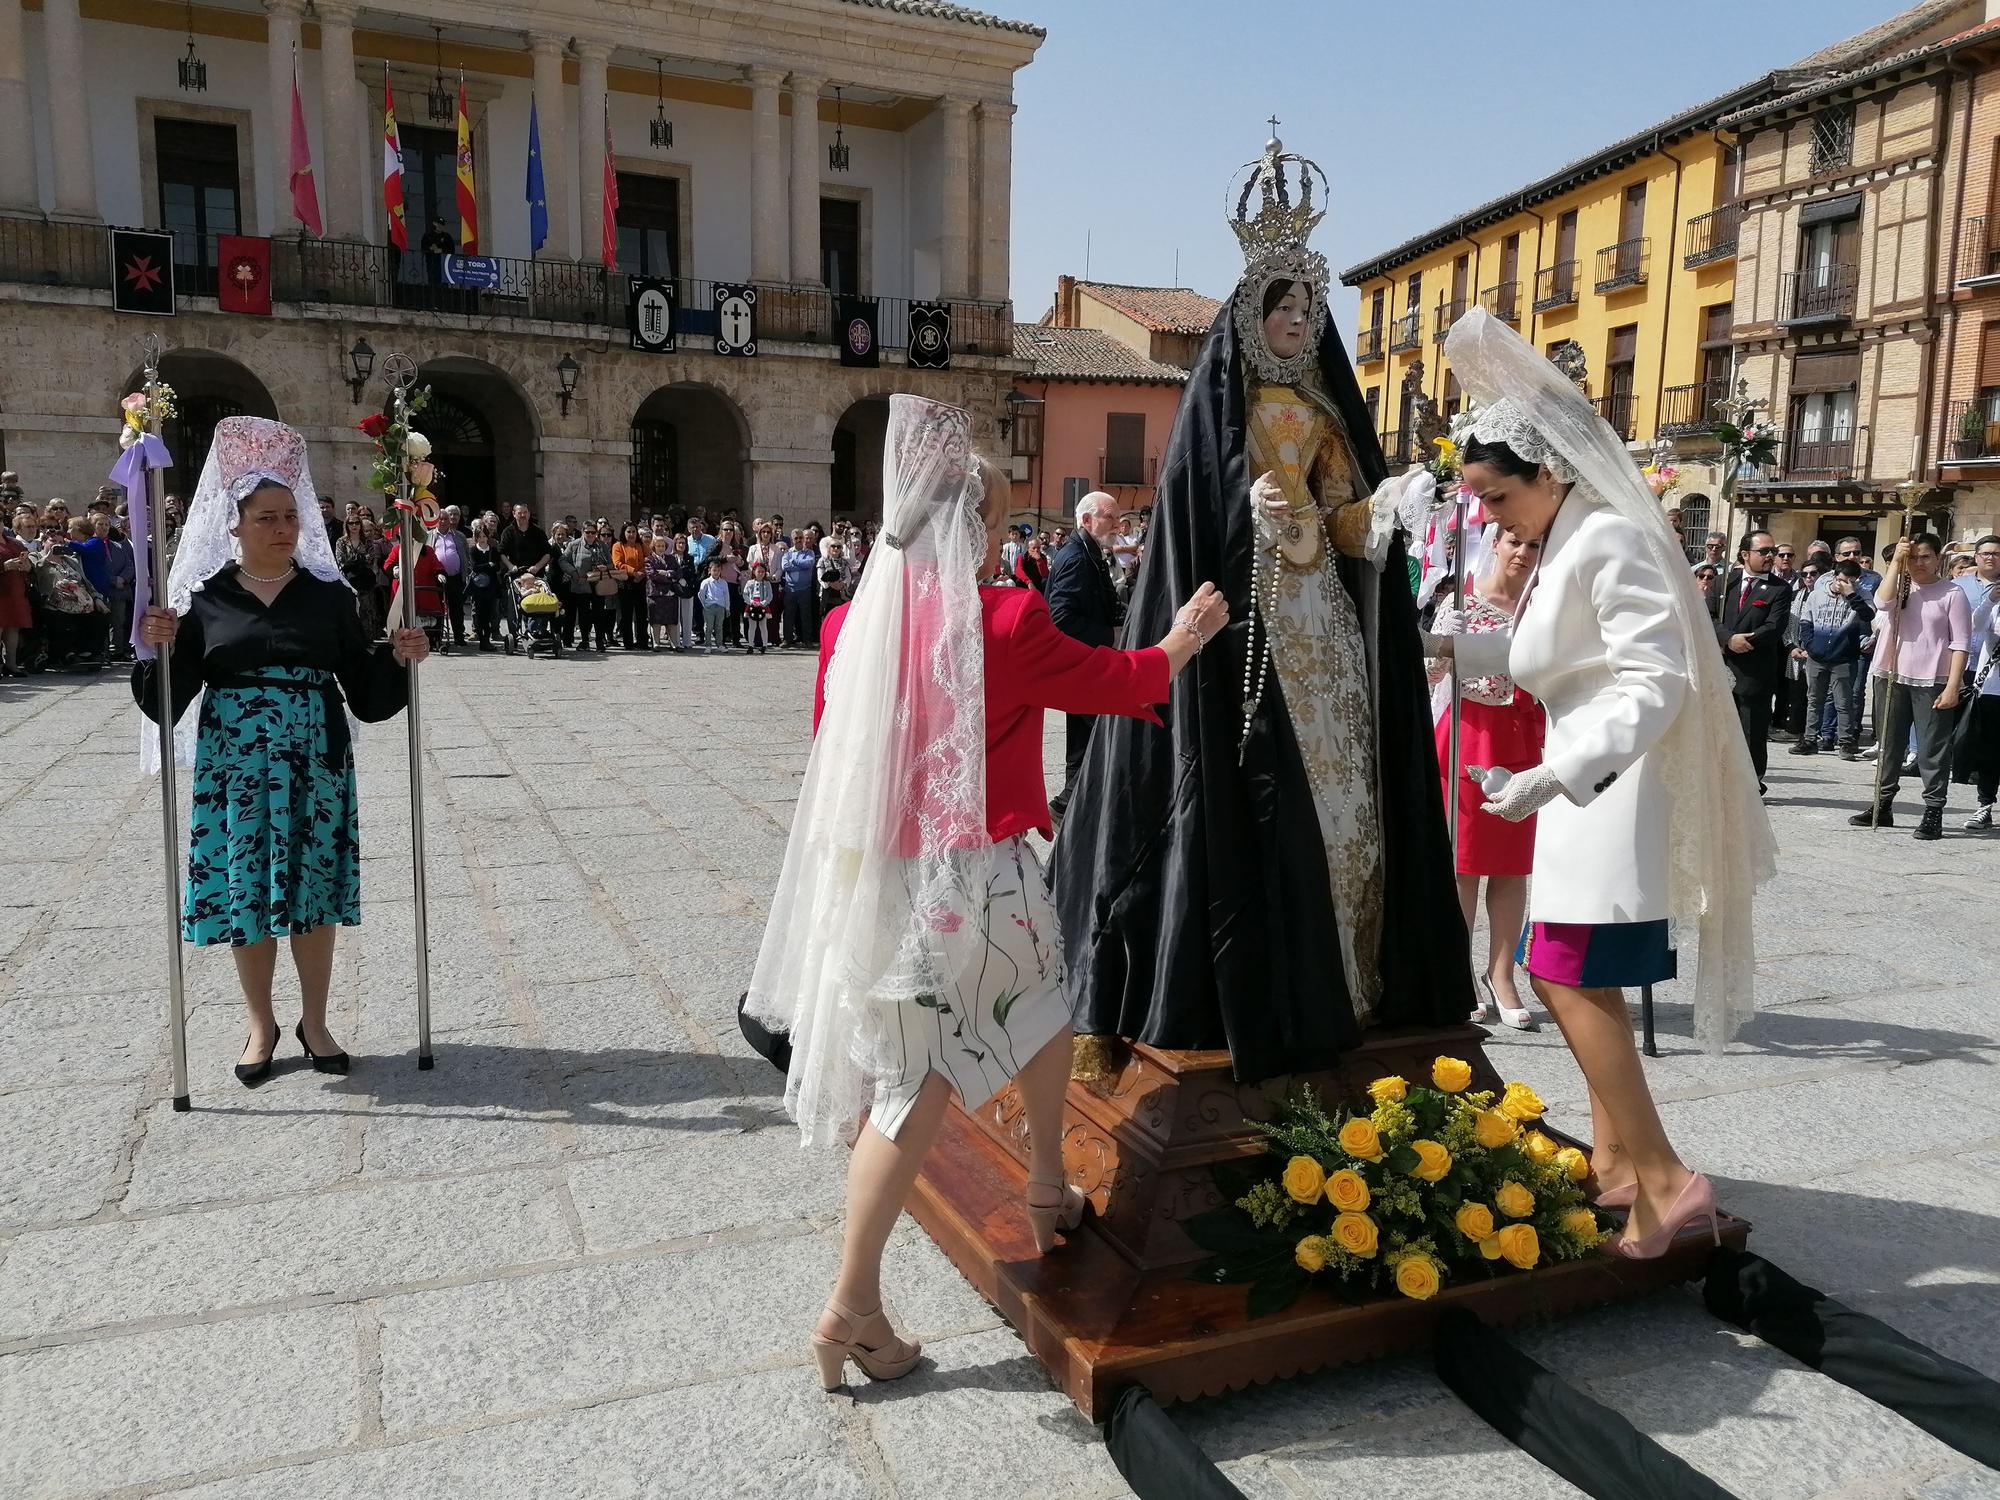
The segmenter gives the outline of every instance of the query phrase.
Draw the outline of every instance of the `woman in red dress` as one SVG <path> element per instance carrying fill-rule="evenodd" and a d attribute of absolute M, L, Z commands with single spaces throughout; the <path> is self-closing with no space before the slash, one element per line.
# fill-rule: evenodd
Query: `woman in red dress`
<path fill-rule="evenodd" d="M 1504 1024 L 1525 1032 L 1539 1029 L 1515 986 L 1515 954 L 1527 910 L 1528 878 L 1534 864 L 1535 819 L 1531 816 L 1517 823 L 1479 813 L 1486 796 L 1465 768 L 1500 768 L 1515 774 L 1542 763 L 1546 714 L 1539 703 L 1504 674 L 1467 679 L 1463 686 L 1458 767 L 1451 766 L 1449 708 L 1437 720 L 1436 741 L 1446 806 L 1455 818 L 1457 886 L 1467 933 L 1473 933 L 1481 879 L 1485 878 L 1489 956 L 1480 978 L 1480 1004 L 1472 1019 L 1490 1022 L 1495 1008 Z M 1465 621 L 1442 610 L 1437 633 L 1507 633 L 1540 557 L 1540 540 L 1521 540 L 1500 529 L 1489 551 L 1491 563 L 1468 593 Z"/>
<path fill-rule="evenodd" d="M 917 1364 L 918 1344 L 898 1336 L 881 1307 L 880 1258 L 954 1091 L 970 1111 L 985 1108 L 1012 1081 L 1021 1096 L 1031 1147 L 1025 1213 L 1041 1251 L 1081 1222 L 1085 1199 L 1066 1179 L 1060 1142 L 1071 1049 L 1069 1008 L 1061 990 L 1060 939 L 1039 863 L 1023 835 L 1051 829 L 1042 759 L 1045 710 L 1154 718 L 1172 679 L 1228 619 L 1226 600 L 1204 583 L 1157 646 L 1134 651 L 1088 646 L 1057 631 L 1039 590 L 977 586 L 995 571 L 1012 486 L 1002 470 L 972 453 L 968 412 L 900 394 L 891 403 L 884 527 L 855 601 L 832 611 L 822 624 L 814 742 L 744 1014 L 791 1038 L 785 1104 L 810 1145 L 849 1136 L 867 1110 L 848 1162 L 844 1249 L 838 1280 L 811 1342 L 825 1388 L 837 1388 L 851 1359 L 875 1380 L 900 1377 Z"/>
<path fill-rule="evenodd" d="M 32 576 L 32 561 L 26 539 L 16 534 L 12 527 L 0 521 L 0 677 L 22 675 L 19 659 L 20 632 L 32 628 L 33 616 L 29 593 L 29 581 Z M 15 520 L 19 520 L 23 512 L 17 512 Z"/>

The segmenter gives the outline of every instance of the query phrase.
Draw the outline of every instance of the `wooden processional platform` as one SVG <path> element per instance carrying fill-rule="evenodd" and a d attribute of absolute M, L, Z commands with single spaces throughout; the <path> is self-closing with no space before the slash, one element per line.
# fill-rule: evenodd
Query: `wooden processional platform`
<path fill-rule="evenodd" d="M 1303 1082 L 1318 1088 L 1329 1103 L 1363 1098 L 1368 1081 L 1390 1073 L 1427 1081 L 1434 1057 L 1452 1054 L 1473 1064 L 1475 1089 L 1503 1086 L 1482 1048 L 1485 1032 L 1466 1027 L 1374 1034 L 1332 1070 L 1238 1086 L 1224 1051 L 1176 1052 L 1114 1042 L 1107 1076 L 1069 1085 L 1064 1154 L 1070 1175 L 1092 1202 L 1084 1224 L 1045 1258 L 1037 1254 L 1022 1208 L 1027 1166 L 1020 1102 L 1011 1088 L 976 1118 L 954 1103 L 912 1195 L 911 1213 L 978 1292 L 997 1308 L 1088 1419 L 1102 1422 L 1120 1388 L 1138 1382 L 1164 1404 L 1426 1346 L 1441 1313 L 1462 1305 L 1493 1324 L 1551 1315 L 1641 1294 L 1703 1274 L 1713 1243 L 1706 1225 L 1687 1230 L 1663 1259 L 1643 1263 L 1600 1256 L 1448 1287 L 1426 1303 L 1391 1295 L 1359 1305 L 1314 1286 L 1282 1313 L 1250 1320 L 1245 1314 L 1246 1286 L 1203 1286 L 1187 1279 L 1189 1268 L 1209 1255 L 1183 1234 L 1180 1223 L 1221 1203 L 1211 1165 L 1263 1154 L 1267 1141 L 1248 1122 L 1272 1117 L 1287 1093 Z M 1724 1243 L 1741 1249 L 1749 1223 L 1724 1216 Z"/>

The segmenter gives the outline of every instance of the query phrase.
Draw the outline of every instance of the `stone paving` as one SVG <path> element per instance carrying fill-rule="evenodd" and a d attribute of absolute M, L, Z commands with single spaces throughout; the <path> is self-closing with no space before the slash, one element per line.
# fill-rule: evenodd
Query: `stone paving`
<path fill-rule="evenodd" d="M 437 1070 L 415 1070 L 403 732 L 396 724 L 362 738 L 366 920 L 338 948 L 331 1024 L 358 1059 L 346 1080 L 312 1074 L 287 1035 L 280 1075 L 253 1093 L 230 1078 L 243 1027 L 227 954 L 187 951 L 193 1114 L 168 1107 L 157 800 L 134 773 L 135 715 L 122 682 L 45 678 L 0 686 L 0 1495 L 51 1496 L 465 1496 L 1109 1497 L 1126 1493 L 1094 1430 L 1051 1388 L 1010 1330 L 907 1221 L 890 1252 L 891 1309 L 935 1360 L 905 1381 L 826 1398 L 810 1377 L 804 1338 L 835 1267 L 840 1205 L 836 1163 L 801 1152 L 780 1108 L 779 1080 L 737 1037 L 732 1010 L 755 953 L 807 742 L 807 660 L 520 659 L 442 660 L 426 670 L 431 919 Z M 1677 1142 L 1756 1226 L 1753 1245 L 1790 1270 L 1971 1364 L 2000 1376 L 2000 1106 L 1992 947 L 2000 840 L 1848 831 L 1863 768 L 1777 756 L 1771 776 L 1785 872 L 1759 906 L 1765 1012 L 1726 1057 L 1696 1053 L 1673 985 L 1660 994 L 1661 1058 L 1649 1066 Z M 1682 1291 L 1525 1330 L 1525 1346 L 1745 1499 L 2000 1496 L 2000 1478 L 1764 1344 L 1720 1328 Z M 1575 1495 L 1462 1408 L 1415 1357 L 1274 1385 L 1179 1411 L 1179 1418 L 1251 1497 Z M 1494 1039 L 1502 1071 L 1535 1084 L 1565 1122 L 1583 1118 L 1580 1077 L 1552 1032 Z"/>

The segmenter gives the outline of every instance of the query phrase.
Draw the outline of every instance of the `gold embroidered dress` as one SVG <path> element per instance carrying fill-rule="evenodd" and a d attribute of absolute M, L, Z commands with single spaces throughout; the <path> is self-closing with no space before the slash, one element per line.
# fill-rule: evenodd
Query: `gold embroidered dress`
<path fill-rule="evenodd" d="M 1259 568 L 1267 571 L 1256 595 L 1272 642 L 1271 668 L 1277 675 L 1309 780 L 1326 853 L 1343 966 L 1357 1022 L 1368 1025 L 1380 1001 L 1379 951 L 1383 914 L 1383 870 L 1369 657 L 1356 605 L 1335 566 L 1335 539 L 1356 516 L 1365 529 L 1368 506 L 1356 502 L 1349 450 L 1331 405 L 1311 387 L 1258 384 L 1251 392 L 1247 436 L 1251 475 L 1271 474 L 1291 508 L 1287 523 L 1274 526 L 1258 515 Z"/>

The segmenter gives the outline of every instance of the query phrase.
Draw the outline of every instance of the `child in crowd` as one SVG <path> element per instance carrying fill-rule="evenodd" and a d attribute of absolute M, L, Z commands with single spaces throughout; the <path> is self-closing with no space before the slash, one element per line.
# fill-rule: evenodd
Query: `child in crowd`
<path fill-rule="evenodd" d="M 774 612 L 775 590 L 764 564 L 760 562 L 752 566 L 750 578 L 743 585 L 745 628 L 743 649 L 747 655 L 754 649 L 760 655 L 768 651 L 770 625 Z"/>
<path fill-rule="evenodd" d="M 720 558 L 709 562 L 708 575 L 700 586 L 699 599 L 702 606 L 705 628 L 705 652 L 712 655 L 723 648 L 731 600 L 731 591 L 725 575 L 725 564 Z"/>

